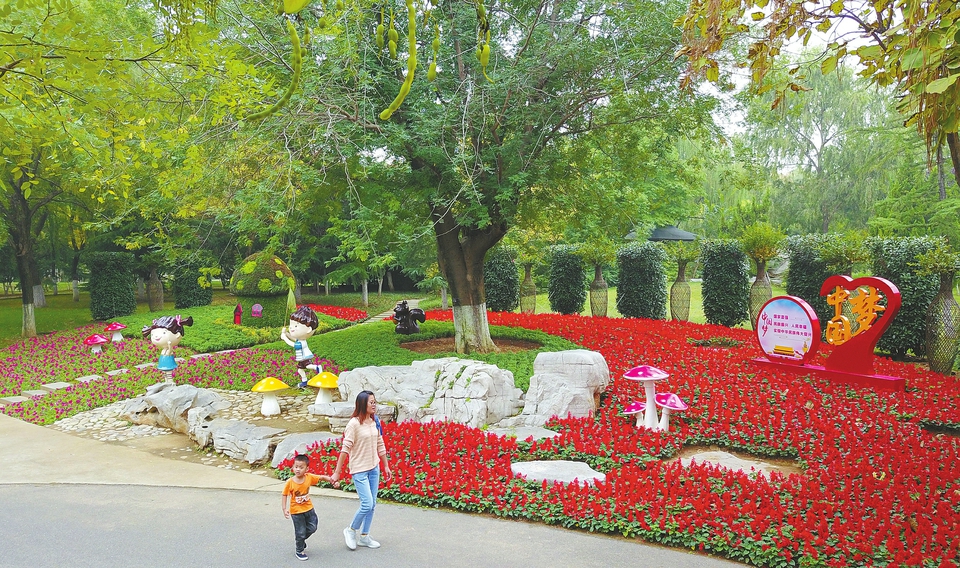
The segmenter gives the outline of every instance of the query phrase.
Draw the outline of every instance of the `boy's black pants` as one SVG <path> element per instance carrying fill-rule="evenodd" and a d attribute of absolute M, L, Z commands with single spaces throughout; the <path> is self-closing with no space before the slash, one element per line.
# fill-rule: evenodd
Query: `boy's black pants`
<path fill-rule="evenodd" d="M 294 525 L 296 544 L 296 551 L 301 552 L 306 548 L 306 539 L 316 532 L 318 525 L 318 519 L 314 509 L 311 509 L 303 513 L 293 514 L 291 516 Z"/>

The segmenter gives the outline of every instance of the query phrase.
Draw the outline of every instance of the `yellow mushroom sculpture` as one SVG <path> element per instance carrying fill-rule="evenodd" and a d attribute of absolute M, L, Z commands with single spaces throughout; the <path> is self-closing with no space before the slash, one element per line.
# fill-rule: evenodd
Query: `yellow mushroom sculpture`
<path fill-rule="evenodd" d="M 319 388 L 315 404 L 329 403 L 333 403 L 333 393 L 338 387 L 338 375 L 325 371 L 320 373 L 308 381 L 308 385 Z"/>
<path fill-rule="evenodd" d="M 279 415 L 281 411 L 277 397 L 275 392 L 290 388 L 286 383 L 274 377 L 268 377 L 263 379 L 254 385 L 251 390 L 255 392 L 263 394 L 263 401 L 261 407 L 261 414 L 266 417 Z"/>

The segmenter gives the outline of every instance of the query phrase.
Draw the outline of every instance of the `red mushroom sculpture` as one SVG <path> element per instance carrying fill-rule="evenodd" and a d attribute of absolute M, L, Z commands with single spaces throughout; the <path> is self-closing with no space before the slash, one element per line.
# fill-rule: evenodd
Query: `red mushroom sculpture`
<path fill-rule="evenodd" d="M 667 431 L 669 428 L 669 416 L 671 411 L 683 411 L 688 409 L 688 405 L 674 393 L 660 393 L 655 396 L 656 403 L 662 410 L 662 414 L 656 429 L 662 431 Z"/>
<path fill-rule="evenodd" d="M 623 413 L 627 415 L 636 415 L 636 426 L 641 429 L 644 425 L 644 415 L 645 403 L 638 401 L 634 401 L 625 407 Z"/>
<path fill-rule="evenodd" d="M 126 329 L 127 326 L 121 323 L 117 322 L 113 322 L 108 325 L 104 330 L 106 332 L 112 332 L 111 341 L 114 342 L 123 342 L 123 336 L 120 330 Z"/>
<path fill-rule="evenodd" d="M 644 387 L 646 400 L 645 401 L 644 426 L 648 429 L 654 430 L 657 429 L 658 423 L 655 401 L 655 382 L 668 378 L 669 374 L 658 368 L 647 365 L 640 365 L 629 370 L 622 376 L 626 379 L 640 381 Z"/>
<path fill-rule="evenodd" d="M 110 342 L 104 335 L 98 334 L 94 334 L 84 339 L 84 344 L 92 347 L 91 353 L 96 354 L 100 353 L 102 350 L 102 345 Z"/>

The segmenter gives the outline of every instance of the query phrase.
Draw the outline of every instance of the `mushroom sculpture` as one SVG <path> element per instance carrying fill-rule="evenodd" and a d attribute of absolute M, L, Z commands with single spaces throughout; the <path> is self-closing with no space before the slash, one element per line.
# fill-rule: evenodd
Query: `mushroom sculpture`
<path fill-rule="evenodd" d="M 333 391 L 338 388 L 338 376 L 328 371 L 325 371 L 318 374 L 308 381 L 308 385 L 319 388 L 315 404 L 333 403 Z"/>
<path fill-rule="evenodd" d="M 111 341 L 114 342 L 123 342 L 123 336 L 120 330 L 126 329 L 126 326 L 121 323 L 117 322 L 113 322 L 106 327 L 104 331 L 107 332 L 112 332 Z"/>
<path fill-rule="evenodd" d="M 289 388 L 287 384 L 280 380 L 274 377 L 268 377 L 263 379 L 254 385 L 251 390 L 264 395 L 263 401 L 261 407 L 261 414 L 266 417 L 279 415 L 281 411 L 277 397 L 275 392 Z"/>
<path fill-rule="evenodd" d="M 662 410 L 662 414 L 656 429 L 662 431 L 669 431 L 669 416 L 671 411 L 683 411 L 688 409 L 688 405 L 674 393 L 660 393 L 655 396 L 656 403 Z"/>
<path fill-rule="evenodd" d="M 668 378 L 669 374 L 662 370 L 652 366 L 646 365 L 640 365 L 629 370 L 622 376 L 626 379 L 640 381 L 644 386 L 646 401 L 645 399 L 644 427 L 652 430 L 657 429 L 658 423 L 658 419 L 655 401 L 655 382 Z"/>
<path fill-rule="evenodd" d="M 83 343 L 88 346 L 92 346 L 91 353 L 94 354 L 98 354 L 102 352 L 102 345 L 110 342 L 104 335 L 98 334 L 93 334 L 85 339 Z"/>
<path fill-rule="evenodd" d="M 641 429 L 644 425 L 644 403 L 638 401 L 634 401 L 625 407 L 623 413 L 627 415 L 636 415 L 636 426 Z"/>

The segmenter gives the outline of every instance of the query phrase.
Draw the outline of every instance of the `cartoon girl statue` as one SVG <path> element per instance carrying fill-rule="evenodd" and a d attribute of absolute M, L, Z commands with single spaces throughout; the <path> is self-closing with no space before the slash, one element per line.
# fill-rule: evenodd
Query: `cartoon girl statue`
<path fill-rule="evenodd" d="M 307 384 L 307 376 L 306 371 L 308 367 L 316 368 L 314 361 L 314 356 L 307 343 L 307 339 L 313 336 L 319 325 L 319 320 L 315 312 L 307 306 L 301 306 L 290 315 L 288 327 L 282 328 L 280 338 L 295 350 L 295 359 L 297 363 L 300 379 L 299 388 L 305 388 Z"/>
<path fill-rule="evenodd" d="M 173 371 L 177 366 L 173 353 L 174 348 L 180 343 L 184 333 L 184 326 L 192 326 L 193 322 L 192 317 L 181 319 L 180 315 L 174 316 L 163 316 L 154 320 L 152 325 L 142 327 L 142 334 L 144 339 L 149 337 L 152 344 L 162 349 L 157 368 L 161 371 L 167 381 L 173 382 Z"/>

